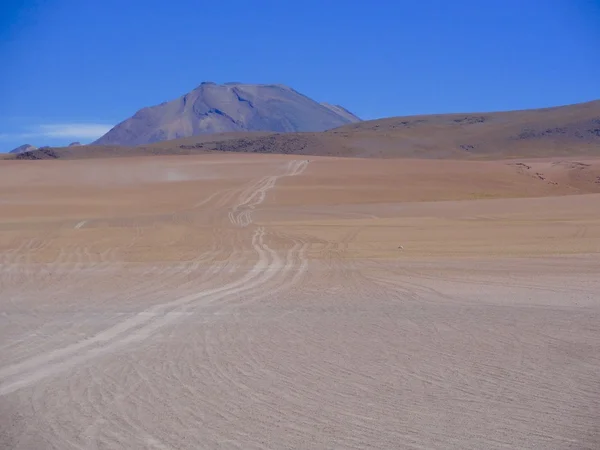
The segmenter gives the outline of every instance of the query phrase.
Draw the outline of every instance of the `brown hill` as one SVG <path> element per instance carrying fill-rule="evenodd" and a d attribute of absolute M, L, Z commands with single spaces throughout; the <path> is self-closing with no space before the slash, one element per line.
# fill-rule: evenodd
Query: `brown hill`
<path fill-rule="evenodd" d="M 566 155 L 574 152 L 595 153 L 600 149 L 600 100 L 572 105 L 540 109 L 504 112 L 434 115 L 389 118 L 344 126 L 328 133 L 342 136 L 364 149 L 369 156 L 382 153 L 386 156 L 417 154 L 421 156 L 443 157 L 450 153 L 464 157 L 509 157 Z"/>
<path fill-rule="evenodd" d="M 600 154 L 600 100 L 586 103 L 543 109 L 506 112 L 432 115 L 389 118 L 362 122 L 348 125 L 329 131 L 314 133 L 285 133 L 247 132 L 197 136 L 134 147 L 100 146 L 84 146 L 73 149 L 42 149 L 12 156 L 17 159 L 34 159 L 107 157 L 149 154 L 186 154 L 212 152 L 232 152 L 388 158 L 406 157 L 436 159 L 500 159 L 565 156 L 591 156 Z"/>

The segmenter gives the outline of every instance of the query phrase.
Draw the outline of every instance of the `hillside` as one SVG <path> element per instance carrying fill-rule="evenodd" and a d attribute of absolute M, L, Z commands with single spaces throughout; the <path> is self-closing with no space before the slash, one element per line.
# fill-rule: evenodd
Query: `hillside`
<path fill-rule="evenodd" d="M 415 154 L 432 157 L 446 157 L 449 153 L 463 157 L 509 157 L 567 155 L 573 153 L 598 153 L 600 149 L 600 100 L 578 104 L 541 109 L 501 112 L 411 116 L 382 119 L 344 126 L 327 133 L 343 137 L 365 152 L 363 156 L 406 156 Z"/>
<path fill-rule="evenodd" d="M 41 149 L 10 157 L 18 159 L 61 159 L 167 154 L 187 154 L 213 152 L 227 152 L 382 158 L 471 159 L 501 159 L 547 157 L 600 156 L 600 101 L 585 103 L 551 108 L 508 112 L 457 114 L 399 117 L 360 122 L 323 132 L 309 133 L 232 132 L 213 135 L 201 135 L 131 147 L 93 145 L 71 148 Z"/>
<path fill-rule="evenodd" d="M 232 83 L 221 85 L 205 82 L 192 91 L 177 99 L 155 106 L 142 109 L 132 117 L 120 123 L 93 144 L 98 145 L 141 145 L 178 138 L 207 134 L 247 131 L 292 132 L 313 131 L 322 131 L 361 120 L 342 107 L 319 103 L 286 86 Z"/>

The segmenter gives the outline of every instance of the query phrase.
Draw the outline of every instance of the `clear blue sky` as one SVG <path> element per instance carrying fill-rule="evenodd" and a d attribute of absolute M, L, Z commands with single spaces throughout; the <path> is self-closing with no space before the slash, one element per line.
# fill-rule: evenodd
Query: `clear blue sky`
<path fill-rule="evenodd" d="M 89 142 L 106 128 L 132 115 L 138 109 L 178 97 L 204 81 L 233 81 L 286 84 L 317 100 L 341 104 L 365 119 L 408 114 L 517 109 L 574 103 L 600 98 L 600 0 L 438 0 L 386 1 L 288 0 L 172 1 L 137 0 L 1 0 L 0 7 L 0 150 L 8 150 L 25 142 L 35 145 L 61 145 L 76 140 Z"/>

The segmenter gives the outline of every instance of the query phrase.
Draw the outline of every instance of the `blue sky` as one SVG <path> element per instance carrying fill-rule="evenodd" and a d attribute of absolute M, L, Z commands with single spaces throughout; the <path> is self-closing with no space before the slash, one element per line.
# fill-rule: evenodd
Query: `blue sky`
<path fill-rule="evenodd" d="M 275 1 L 247 0 L 213 1 L 97 0 L 3 0 L 0 4 L 0 152 L 27 142 L 34 145 L 63 145 L 76 140 L 88 143 L 118 122 L 132 115 L 140 108 L 176 98 L 204 81 L 233 81 L 286 84 L 317 100 L 340 104 L 365 119 L 412 114 L 519 109 L 572 103 L 600 98 L 600 0 L 431 0 L 354 2 L 331 0 Z"/>

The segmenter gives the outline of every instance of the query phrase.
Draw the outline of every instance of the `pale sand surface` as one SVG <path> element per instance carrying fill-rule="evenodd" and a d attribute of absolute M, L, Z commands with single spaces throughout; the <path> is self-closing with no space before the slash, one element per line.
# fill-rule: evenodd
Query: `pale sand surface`
<path fill-rule="evenodd" d="M 0 449 L 383 449 L 600 449 L 600 197 L 594 185 L 573 175 L 573 166 L 555 161 L 532 161 L 526 170 L 501 162 L 334 159 L 232 154 L 63 161 L 0 161 Z M 543 180 L 529 172 L 544 173 Z"/>

